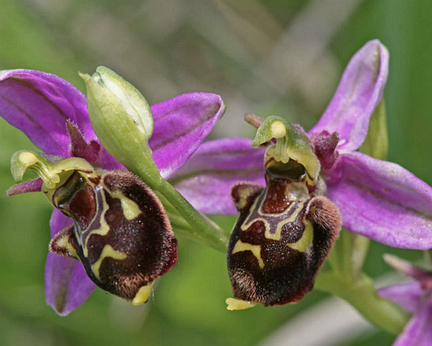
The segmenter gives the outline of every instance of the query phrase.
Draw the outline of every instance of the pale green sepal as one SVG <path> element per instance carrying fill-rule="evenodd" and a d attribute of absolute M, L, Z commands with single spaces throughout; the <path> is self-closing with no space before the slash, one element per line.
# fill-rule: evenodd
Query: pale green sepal
<path fill-rule="evenodd" d="M 311 178 L 316 182 L 320 171 L 320 164 L 318 159 L 312 150 L 309 139 L 305 133 L 288 122 L 284 119 L 277 116 L 271 116 L 266 118 L 258 130 L 252 145 L 257 146 L 276 138 L 277 142 L 273 150 L 272 155 L 275 160 L 283 163 L 287 163 L 291 159 L 303 165 Z"/>
<path fill-rule="evenodd" d="M 389 143 L 388 142 L 388 136 L 386 116 L 386 110 L 384 98 L 383 98 L 378 105 L 373 114 L 371 118 L 369 126 L 369 130 L 366 138 L 359 150 L 360 151 L 374 158 L 381 160 L 386 160 L 388 152 Z"/>
<path fill-rule="evenodd" d="M 107 151 L 130 170 L 145 177 L 146 182 L 153 182 L 157 185 L 161 178 L 160 173 L 152 158 L 152 154 L 148 142 L 153 132 L 153 119 L 150 107 L 140 92 L 128 82 L 114 72 L 105 67 L 98 67 L 96 72 L 91 76 L 87 74 L 79 74 L 86 84 L 87 92 L 87 100 L 89 115 L 93 127 L 100 141 Z"/>

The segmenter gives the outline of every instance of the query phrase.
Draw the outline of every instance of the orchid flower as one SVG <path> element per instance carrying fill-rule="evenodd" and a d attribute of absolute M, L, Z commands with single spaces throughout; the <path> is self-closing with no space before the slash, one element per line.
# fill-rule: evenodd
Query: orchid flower
<path fill-rule="evenodd" d="M 326 196 L 340 209 L 344 228 L 348 230 L 393 247 L 416 249 L 428 249 L 432 247 L 432 191 L 431 187 L 397 164 L 379 160 L 357 151 L 362 145 L 368 133 L 370 119 L 379 106 L 381 101 L 388 74 L 388 51 L 377 39 L 367 43 L 354 55 L 343 74 L 342 78 L 333 98 L 319 121 L 307 134 L 315 153 L 321 164 L 320 175 L 326 183 Z M 244 138 L 227 138 L 203 143 L 185 166 L 172 177 L 175 187 L 200 211 L 211 214 L 236 214 L 237 210 L 231 200 L 230 190 L 240 182 L 253 182 L 261 185 L 265 184 L 263 167 L 265 147 L 251 147 L 252 141 Z"/>
<path fill-rule="evenodd" d="M 60 157 L 76 164 L 85 172 L 124 170 L 124 166 L 109 154 L 96 135 L 89 118 L 86 97 L 70 83 L 57 76 L 39 71 L 25 70 L 8 70 L 0 72 L 0 115 L 13 126 L 22 131 L 43 153 L 22 152 L 16 155 L 15 160 L 18 164 L 18 175 L 22 176 L 25 170 L 31 166 L 43 173 L 47 169 L 56 169 L 56 163 Z M 162 178 L 168 179 L 182 167 L 208 134 L 218 119 L 223 115 L 225 107 L 219 95 L 204 93 L 188 93 L 152 106 L 148 113 L 154 117 L 154 130 L 147 134 L 148 144 L 153 153 L 153 158 Z M 45 279 L 46 301 L 59 315 L 65 315 L 79 306 L 90 296 L 96 286 L 89 278 L 81 264 L 75 260 L 49 253 L 46 264 Z M 50 221 L 51 237 L 60 240 L 68 233 L 59 233 L 72 225 L 72 220 L 55 208 Z M 8 195 L 28 192 L 39 191 L 48 185 L 46 180 L 38 179 L 16 185 L 9 190 Z M 155 204 L 148 206 L 163 213 L 163 209 L 154 194 L 136 178 L 131 178 L 132 183 L 140 186 L 142 191 Z M 175 262 L 176 254 L 165 267 L 166 272 Z M 141 100 L 136 101 L 129 93 L 125 98 L 134 102 L 146 102 Z M 172 234 L 168 221 L 163 218 L 168 229 L 168 233 Z M 131 199 L 119 198 L 123 202 L 131 204 Z M 173 252 L 176 252 L 176 245 L 170 240 Z M 50 196 L 53 202 L 59 201 L 59 197 Z M 121 186 L 124 176 L 122 172 L 120 182 L 115 186 Z M 97 175 L 89 178 L 92 182 L 98 179 Z M 153 127 L 153 119 L 148 119 Z M 122 253 L 114 253 L 121 258 Z M 77 181 L 84 180 L 82 175 Z M 103 184 L 109 184 L 106 178 Z M 134 119 L 135 124 L 140 119 Z M 56 171 L 56 177 L 61 175 Z"/>
<path fill-rule="evenodd" d="M 415 266 L 408 262 L 394 256 L 389 255 L 385 255 L 386 262 L 400 272 L 415 280 L 379 289 L 378 294 L 382 297 L 390 300 L 399 305 L 413 315 L 405 327 L 403 331 L 396 340 L 393 346 L 427 346 L 432 344 L 432 331 L 430 327 L 432 322 L 432 272 Z"/>

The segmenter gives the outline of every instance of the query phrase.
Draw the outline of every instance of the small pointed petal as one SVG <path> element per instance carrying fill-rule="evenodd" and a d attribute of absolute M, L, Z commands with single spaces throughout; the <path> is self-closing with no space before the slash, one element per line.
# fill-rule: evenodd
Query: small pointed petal
<path fill-rule="evenodd" d="M 379 296 L 389 300 L 402 307 L 406 310 L 412 313 L 416 312 L 420 305 L 424 292 L 422 289 L 420 282 L 415 281 L 407 282 L 386 287 L 381 288 L 377 290 Z"/>
<path fill-rule="evenodd" d="M 36 178 L 38 179 L 31 180 L 27 182 L 14 185 L 7 192 L 7 196 L 12 196 L 18 194 L 32 192 L 40 192 L 43 182 L 41 178 Z"/>
<path fill-rule="evenodd" d="M 59 315 L 66 315 L 84 303 L 94 290 L 96 286 L 88 277 L 83 267 L 79 261 L 69 258 L 61 257 L 49 252 L 45 270 L 45 291 L 47 304 L 51 306 Z M 64 215 L 59 210 L 54 210 L 50 222 L 52 238 L 60 231 L 72 225 L 72 220 Z"/>
<path fill-rule="evenodd" d="M 336 132 L 340 135 L 339 149 L 351 151 L 358 149 L 366 138 L 370 119 L 374 111 L 381 99 L 386 82 L 388 73 L 388 63 L 389 55 L 387 49 L 376 39 L 365 44 L 352 58 L 343 74 L 342 78 L 335 94 L 329 105 L 317 124 L 310 130 L 309 135 L 317 134 L 325 130 L 330 133 Z"/>
<path fill-rule="evenodd" d="M 432 343 L 432 298 L 428 297 L 427 299 L 406 325 L 403 331 L 396 340 L 393 346 L 430 346 Z"/>
<path fill-rule="evenodd" d="M 70 156 L 83 158 L 90 163 L 93 163 L 97 161 L 99 157 L 101 149 L 101 145 L 97 141 L 93 140 L 87 143 L 78 127 L 73 123 L 67 120 L 67 129 L 70 139 L 70 149 L 69 147 Z"/>
<path fill-rule="evenodd" d="M 225 138 L 212 141 L 204 142 L 186 164 L 172 179 L 173 184 L 186 199 L 197 209 L 202 212 L 209 214 L 217 214 L 236 215 L 237 211 L 231 197 L 231 188 L 236 184 L 240 182 L 250 182 L 263 185 L 265 184 L 264 173 L 264 158 L 265 148 L 251 146 L 252 141 L 244 138 Z"/>
<path fill-rule="evenodd" d="M 393 247 L 424 250 L 432 248 L 432 188 L 407 170 L 396 164 L 375 159 L 359 152 L 354 152 L 341 155 L 327 182 L 328 191 L 327 196 L 340 208 L 343 222 L 343 227 L 351 231 Z"/>
<path fill-rule="evenodd" d="M 67 123 L 67 128 L 70 139 L 69 154 L 68 156 L 85 158 L 84 159 L 96 167 L 100 167 L 107 170 L 111 170 L 124 169 L 124 166 L 107 152 L 105 148 L 101 144 L 99 139 L 95 139 L 88 141 L 85 139 L 77 125 L 68 120 Z"/>
<path fill-rule="evenodd" d="M 310 140 L 314 147 L 314 151 L 320 162 L 323 169 L 331 169 L 337 160 L 339 154 L 337 150 L 337 146 L 339 142 L 339 136 L 337 132 L 331 134 L 326 131 L 320 133 L 311 137 Z"/>
<path fill-rule="evenodd" d="M 95 135 L 88 118 L 86 100 L 84 95 L 70 83 L 57 76 L 39 71 L 25 70 L 6 70 L 0 72 L 0 115 L 13 126 L 24 132 L 34 144 L 47 154 L 55 155 L 68 156 L 69 137 L 66 128 L 66 122 L 69 118 L 78 126 L 87 140 L 95 139 Z"/>
<path fill-rule="evenodd" d="M 244 120 L 251 125 L 257 129 L 264 123 L 264 119 L 254 114 L 250 113 L 244 115 Z"/>
<path fill-rule="evenodd" d="M 388 254 L 384 254 L 383 257 L 386 263 L 401 273 L 414 279 L 422 283 L 426 283 L 430 281 L 431 273 L 425 270 L 413 265 L 413 264 L 396 256 Z"/>
<path fill-rule="evenodd" d="M 153 135 L 149 141 L 149 145 L 153 151 L 153 158 L 161 172 L 162 176 L 167 179 L 180 169 L 199 146 L 212 129 L 216 122 L 223 114 L 225 110 L 225 106 L 219 95 L 206 93 L 191 93 L 181 95 L 151 107 L 155 123 Z"/>

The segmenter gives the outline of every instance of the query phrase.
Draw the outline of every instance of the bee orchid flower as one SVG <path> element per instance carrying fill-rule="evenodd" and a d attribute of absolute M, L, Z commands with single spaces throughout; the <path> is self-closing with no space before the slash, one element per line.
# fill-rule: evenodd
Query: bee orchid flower
<path fill-rule="evenodd" d="M 124 166 L 107 151 L 96 134 L 89 117 L 87 99 L 75 86 L 57 76 L 43 72 L 23 69 L 0 71 L 0 115 L 10 124 L 20 130 L 43 152 L 19 151 L 12 159 L 12 168 L 15 179 L 20 180 L 27 169 L 36 171 L 41 178 L 13 186 L 8 192 L 9 195 L 42 190 L 55 207 L 50 222 L 52 241 L 46 264 L 45 275 L 46 302 L 60 315 L 65 315 L 82 304 L 96 288 L 95 283 L 104 289 L 137 303 L 146 302 L 154 279 L 171 269 L 177 259 L 177 244 L 164 209 L 155 194 L 139 179 L 126 171 Z M 131 114 L 131 129 L 137 133 L 122 133 L 118 141 L 112 143 L 114 152 L 122 147 L 122 140 L 135 146 L 141 131 L 153 165 L 157 166 L 157 176 L 167 179 L 178 171 L 198 147 L 224 112 L 225 107 L 219 95 L 204 93 L 188 93 L 149 107 L 140 93 L 121 78 L 105 68 L 100 68 L 90 91 L 98 97 L 106 97 L 98 104 L 92 103 L 93 110 L 101 104 L 118 117 L 119 126 L 109 130 L 117 132 L 127 119 L 117 109 L 125 109 Z M 137 245 L 152 258 L 162 258 L 155 268 L 135 249 Z M 123 238 L 136 236 L 132 223 L 142 231 L 134 243 L 117 245 Z M 139 267 L 148 266 L 147 272 L 132 273 L 128 261 Z M 118 108 L 107 103 L 114 99 L 113 93 L 119 95 Z M 116 280 L 107 280 L 105 276 L 110 269 L 116 275 Z M 109 234 L 108 239 L 96 243 L 95 238 Z M 93 81 L 90 76 L 85 75 L 87 87 Z M 122 233 L 110 234 L 111 229 L 122 229 Z M 148 115 L 142 124 L 141 110 Z M 88 249 L 97 249 L 97 255 L 92 254 Z M 122 288 L 122 282 L 134 281 Z M 151 225 L 145 227 L 150 217 Z M 145 209 L 152 210 L 147 216 Z"/>
<path fill-rule="evenodd" d="M 365 44 L 352 58 L 343 74 L 337 90 L 324 113 L 318 122 L 307 134 L 313 150 L 320 162 L 320 176 L 325 183 L 326 189 L 325 196 L 339 208 L 344 228 L 392 247 L 424 250 L 432 248 L 432 190 L 430 186 L 402 167 L 397 164 L 376 159 L 358 151 L 367 137 L 371 117 L 381 104 L 384 88 L 387 80 L 389 55 L 387 49 L 376 39 Z M 265 186 L 264 156 L 266 151 L 265 147 L 251 147 L 252 140 L 244 138 L 225 138 L 203 143 L 187 163 L 172 177 L 176 187 L 197 209 L 209 214 L 236 214 L 237 210 L 231 198 L 231 190 L 237 183 L 250 182 Z"/>

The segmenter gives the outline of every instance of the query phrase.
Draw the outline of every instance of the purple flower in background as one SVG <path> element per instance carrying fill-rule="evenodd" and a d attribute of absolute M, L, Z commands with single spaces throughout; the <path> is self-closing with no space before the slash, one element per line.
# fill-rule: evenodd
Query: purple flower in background
<path fill-rule="evenodd" d="M 363 143 L 368 132 L 370 118 L 381 101 L 388 74 L 388 51 L 377 39 L 367 43 L 353 56 L 344 73 L 334 96 L 318 123 L 307 133 L 321 164 L 321 174 L 327 185 L 327 197 L 335 203 L 341 211 L 344 228 L 393 247 L 417 249 L 428 249 L 432 247 L 432 194 L 431 187 L 397 164 L 378 160 L 356 151 Z M 173 178 L 176 187 L 197 209 L 206 213 L 223 214 L 237 214 L 236 208 L 232 202 L 230 193 L 232 186 L 239 182 L 249 181 L 264 184 L 263 160 L 265 148 L 251 148 L 252 141 L 244 138 L 227 138 L 203 143 L 187 163 Z"/>
<path fill-rule="evenodd" d="M 405 327 L 403 331 L 396 340 L 393 346 L 428 346 L 432 344 L 432 272 L 417 267 L 408 262 L 394 256 L 386 255 L 385 258 L 386 262 L 400 272 L 415 280 L 379 289 L 378 294 L 382 297 L 390 300 L 404 308 L 413 315 Z"/>
<path fill-rule="evenodd" d="M 71 84 L 57 76 L 43 72 L 27 70 L 11 70 L 0 72 L 0 115 L 13 126 L 24 132 L 35 145 L 46 154 L 67 157 L 83 157 L 96 168 L 108 170 L 125 169 L 122 165 L 109 154 L 100 143 L 90 123 L 85 96 Z M 151 107 L 154 119 L 154 131 L 149 143 L 155 161 L 163 178 L 167 179 L 182 167 L 208 134 L 216 122 L 223 114 L 225 107 L 220 97 L 214 94 L 200 93 L 192 93 L 179 96 Z M 60 314 L 65 315 L 82 304 L 95 289 L 95 284 L 89 279 L 80 262 L 69 258 L 61 257 L 50 253 L 47 260 L 45 274 L 46 301 Z M 50 223 L 52 237 L 72 224 L 72 220 L 54 208 Z M 42 183 L 41 178 L 32 181 L 16 185 L 9 190 L 10 195 L 26 192 L 40 191 Z"/>

